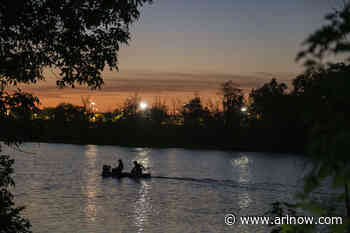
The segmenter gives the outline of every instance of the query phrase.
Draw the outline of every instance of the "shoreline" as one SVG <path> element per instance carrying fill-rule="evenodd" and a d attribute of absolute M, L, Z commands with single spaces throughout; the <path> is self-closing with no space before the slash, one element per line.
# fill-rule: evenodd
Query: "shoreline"
<path fill-rule="evenodd" d="M 283 150 L 270 150 L 266 148 L 257 148 L 255 149 L 247 147 L 234 145 L 235 146 L 219 145 L 211 145 L 181 144 L 174 143 L 162 145 L 156 143 L 152 144 L 146 143 L 103 143 L 95 141 L 95 142 L 80 140 L 73 140 L 51 139 L 39 139 L 35 140 L 23 140 L 23 143 L 51 143 L 60 144 L 83 145 L 88 145 L 111 146 L 117 146 L 129 148 L 140 147 L 144 148 L 167 149 L 174 148 L 178 149 L 197 150 L 214 150 L 221 151 L 242 152 L 246 152 L 269 153 L 296 153 L 305 156 L 303 151 Z"/>

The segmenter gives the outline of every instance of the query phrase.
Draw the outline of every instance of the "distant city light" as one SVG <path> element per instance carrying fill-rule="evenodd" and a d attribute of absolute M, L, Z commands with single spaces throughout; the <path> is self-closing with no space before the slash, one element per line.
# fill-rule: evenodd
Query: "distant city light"
<path fill-rule="evenodd" d="M 96 103 L 92 101 L 90 103 L 90 109 L 92 112 L 96 112 L 98 110 L 96 106 Z"/>
<path fill-rule="evenodd" d="M 141 102 L 140 105 L 139 105 L 141 110 L 146 110 L 148 106 L 149 105 L 145 102 Z"/>
<path fill-rule="evenodd" d="M 241 112 L 247 112 L 247 107 L 242 107 L 241 110 Z"/>

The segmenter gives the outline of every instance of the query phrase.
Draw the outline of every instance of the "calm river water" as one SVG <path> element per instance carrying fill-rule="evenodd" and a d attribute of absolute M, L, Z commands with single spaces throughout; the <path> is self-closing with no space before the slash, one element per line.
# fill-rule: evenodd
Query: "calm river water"
<path fill-rule="evenodd" d="M 257 233 L 269 231 L 267 226 L 259 225 L 243 225 L 225 226 L 224 216 L 229 213 L 240 215 L 263 215 L 271 203 L 277 200 L 293 200 L 293 195 L 300 187 L 305 164 L 303 158 L 292 154 L 277 154 L 173 149 L 125 148 L 114 146 L 47 144 L 26 143 L 22 146 L 20 151 L 3 147 L 3 151 L 15 158 L 16 203 L 27 207 L 25 214 L 31 221 L 34 233 L 70 233 L 74 232 L 95 233 L 122 233 L 148 232 L 152 233 L 217 232 Z M 132 160 L 138 160 L 151 169 L 152 175 L 164 177 L 137 181 L 126 178 L 120 180 L 109 178 L 103 180 L 100 175 L 103 164 L 116 164 L 119 158 L 123 159 L 126 170 L 131 170 Z"/>

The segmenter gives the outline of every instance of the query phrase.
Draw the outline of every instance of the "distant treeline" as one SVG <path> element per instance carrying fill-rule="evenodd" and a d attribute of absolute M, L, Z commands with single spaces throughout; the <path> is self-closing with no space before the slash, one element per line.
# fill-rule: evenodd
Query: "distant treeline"
<path fill-rule="evenodd" d="M 290 88 L 274 79 L 258 88 L 251 90 L 248 98 L 244 98 L 244 93 L 231 81 L 223 83 L 221 87 L 221 101 L 216 104 L 210 103 L 203 104 L 201 97 L 195 96 L 186 103 L 179 106 L 171 112 L 163 100 L 158 99 L 148 108 L 143 110 L 139 108 L 140 98 L 136 95 L 125 100 L 124 104 L 113 112 L 99 113 L 94 112 L 92 106 L 86 101 L 83 106 L 75 106 L 71 104 L 63 103 L 54 108 L 45 108 L 41 110 L 33 107 L 31 112 L 23 113 L 20 106 L 11 107 L 6 111 L 7 117 L 2 117 L 1 128 L 6 130 L 6 135 L 19 136 L 25 141 L 57 142 L 87 144 L 105 144 L 129 146 L 207 148 L 230 149 L 251 151 L 302 152 L 310 137 L 320 124 L 329 123 L 329 119 L 336 119 L 347 121 L 346 117 L 349 112 L 348 103 L 350 92 L 348 91 L 350 70 L 349 66 L 344 64 L 338 64 L 327 67 L 309 70 L 298 76 L 294 79 Z"/>

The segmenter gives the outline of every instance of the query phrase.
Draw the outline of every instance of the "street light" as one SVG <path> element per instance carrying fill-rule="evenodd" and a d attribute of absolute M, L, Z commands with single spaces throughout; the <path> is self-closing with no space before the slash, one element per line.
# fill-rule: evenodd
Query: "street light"
<path fill-rule="evenodd" d="M 141 110 L 143 111 L 147 109 L 148 105 L 146 102 L 142 101 L 142 103 L 141 101 L 139 105 Z"/>
<path fill-rule="evenodd" d="M 92 112 L 96 111 L 97 110 L 96 105 L 96 103 L 92 101 L 90 103 L 90 108 Z"/>

